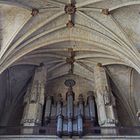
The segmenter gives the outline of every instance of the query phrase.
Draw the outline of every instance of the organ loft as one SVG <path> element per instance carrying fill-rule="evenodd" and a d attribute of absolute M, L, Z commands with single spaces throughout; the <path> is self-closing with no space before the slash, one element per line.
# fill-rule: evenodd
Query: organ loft
<path fill-rule="evenodd" d="M 72 79 L 66 79 L 63 84 L 67 87 L 66 92 L 62 93 L 57 93 L 57 98 L 52 92 L 50 96 L 46 92 L 46 72 L 44 66 L 40 66 L 36 68 L 34 76 L 28 86 L 27 92 L 24 97 L 24 110 L 21 123 L 24 126 L 42 126 L 46 127 L 46 132 L 48 127 L 54 127 L 54 130 L 56 130 L 56 134 L 60 137 L 64 135 L 72 137 L 72 136 L 77 135 L 81 137 L 83 136 L 85 131 L 88 131 L 87 125 L 94 128 L 95 127 L 100 126 L 104 128 L 99 131 L 92 133 L 113 134 L 117 134 L 117 130 L 113 127 L 117 126 L 118 121 L 115 98 L 111 90 L 108 77 L 104 68 L 100 63 L 94 68 L 94 77 L 93 77 L 95 81 L 94 86 L 95 86 L 95 90 L 84 93 L 75 93 L 73 88 L 76 84 L 76 81 Z M 39 133 L 33 128 L 29 129 L 23 128 L 22 133 L 28 134 Z M 112 129 L 107 131 L 104 127 L 112 127 Z M 79 94 L 76 96 L 75 98 L 75 94 Z M 64 98 L 63 99 L 62 95 L 63 94 Z"/>

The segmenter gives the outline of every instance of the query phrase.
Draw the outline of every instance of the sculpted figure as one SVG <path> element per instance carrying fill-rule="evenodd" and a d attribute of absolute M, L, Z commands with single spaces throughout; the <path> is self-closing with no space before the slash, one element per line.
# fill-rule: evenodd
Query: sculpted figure
<path fill-rule="evenodd" d="M 115 106 L 116 106 L 115 101 L 115 99 L 110 89 L 109 83 L 108 80 L 106 73 L 104 69 L 101 65 L 97 65 L 94 70 L 95 85 L 96 95 L 96 99 L 97 107 L 98 117 L 99 125 L 102 127 L 114 127 L 116 126 L 118 121 L 117 118 Z"/>
<path fill-rule="evenodd" d="M 42 121 L 42 115 L 44 103 L 45 84 L 46 82 L 46 72 L 44 66 L 39 66 L 41 67 L 36 68 L 34 76 L 31 83 L 29 85 L 26 94 L 24 98 L 24 106 L 25 106 L 23 115 L 21 123 L 24 126 L 37 126 L 41 125 Z M 30 131 L 24 129 L 24 133 L 33 133 L 33 130 L 30 129 Z"/>

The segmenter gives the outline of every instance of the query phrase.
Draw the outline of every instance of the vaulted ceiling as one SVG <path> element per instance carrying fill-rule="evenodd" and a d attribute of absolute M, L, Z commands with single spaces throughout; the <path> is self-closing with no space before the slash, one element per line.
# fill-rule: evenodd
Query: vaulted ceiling
<path fill-rule="evenodd" d="M 70 0 L 40 0 L 42 1 L 34 0 L 0 0 L 0 34 L 1 38 L 0 42 L 1 46 L 0 55 L 0 73 L 10 66 L 18 64 L 29 64 L 38 65 L 43 62 L 49 65 L 49 71 L 55 70 L 56 68 L 67 69 L 64 67 L 69 67 L 66 58 L 70 57 L 70 48 L 75 54 L 74 71 L 92 71 L 92 67 L 97 63 L 101 63 L 104 65 L 117 64 L 121 64 L 129 66 L 140 72 L 140 56 L 139 52 L 140 46 L 140 32 L 139 19 L 140 0 Z M 72 7 L 67 5 L 72 2 Z"/>
<path fill-rule="evenodd" d="M 140 0 L 0 0 L 0 75 L 5 69 L 10 68 L 0 78 L 0 88 L 7 93 L 7 97 L 18 97 L 20 91 L 26 85 L 33 74 L 33 68 L 41 63 L 44 63 L 46 67 L 48 75 L 47 79 L 50 80 L 66 75 L 71 70 L 76 75 L 94 82 L 93 74 L 94 70 L 94 66 L 98 63 L 101 63 L 108 68 L 113 81 L 119 90 L 118 98 L 122 98 L 134 118 L 135 118 L 137 110 L 140 106 L 138 85 L 140 78 L 137 74 L 140 73 L 140 53 L 139 55 L 140 47 Z M 4 85 L 5 76 L 5 74 L 11 80 Z M 2 86 L 6 85 L 12 88 L 11 92 L 5 90 L 9 88 Z M 8 98 L 7 111 L 11 105 Z M 133 68 L 138 72 L 134 72 L 134 80 L 133 77 Z M 3 98 L 0 98 L 3 102 L 5 100 L 3 95 Z M 17 99 L 13 98 L 13 102 Z M 18 82 L 18 89 L 14 89 L 17 87 Z M 20 72 L 20 74 L 16 73 Z M 16 66 L 18 67 L 11 67 Z"/>

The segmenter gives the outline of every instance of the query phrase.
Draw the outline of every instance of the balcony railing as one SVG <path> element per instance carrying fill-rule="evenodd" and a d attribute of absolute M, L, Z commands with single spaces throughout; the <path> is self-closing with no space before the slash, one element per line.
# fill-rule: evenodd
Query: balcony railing
<path fill-rule="evenodd" d="M 29 127 L 13 126 L 0 126 L 0 135 L 57 135 L 56 131 L 56 127 L 37 127 L 39 126 Z M 123 136 L 127 135 L 128 136 L 140 136 L 140 126 L 136 126 L 134 127 L 98 127 L 88 128 L 84 129 L 84 134 L 82 135 L 97 135 L 95 136 L 102 135 L 111 135 L 115 136 L 113 135 Z M 78 132 L 73 131 L 73 136 L 79 136 L 78 133 Z M 68 136 L 68 135 L 67 131 L 63 131 L 63 136 Z M 116 133 L 111 133 L 115 130 Z"/>

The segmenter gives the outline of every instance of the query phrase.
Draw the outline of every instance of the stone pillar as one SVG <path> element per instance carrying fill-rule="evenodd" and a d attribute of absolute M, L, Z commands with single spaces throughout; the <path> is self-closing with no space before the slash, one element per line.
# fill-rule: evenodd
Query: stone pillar
<path fill-rule="evenodd" d="M 116 110 L 115 105 L 116 107 L 115 100 L 115 99 L 110 89 L 110 84 L 109 86 L 108 78 L 106 74 L 105 70 L 102 66 L 98 64 L 94 69 L 95 86 L 96 94 L 96 101 L 97 105 L 98 119 L 100 127 L 104 128 L 102 130 L 101 128 L 101 133 L 106 134 L 116 134 L 117 132 L 115 128 L 113 129 L 116 125 L 118 121 L 117 119 Z M 105 127 L 112 127 L 111 129 Z"/>
<path fill-rule="evenodd" d="M 24 98 L 24 102 L 25 106 L 23 116 L 21 122 L 21 123 L 25 128 L 21 130 L 23 134 L 31 134 L 35 133 L 35 130 L 38 130 L 33 128 L 35 126 L 40 126 L 42 122 L 42 117 L 44 102 L 45 89 L 46 79 L 46 71 L 44 66 L 41 66 L 36 68 L 34 76 L 32 82 L 29 84 L 28 89 Z M 26 128 L 27 126 L 29 128 Z"/>

